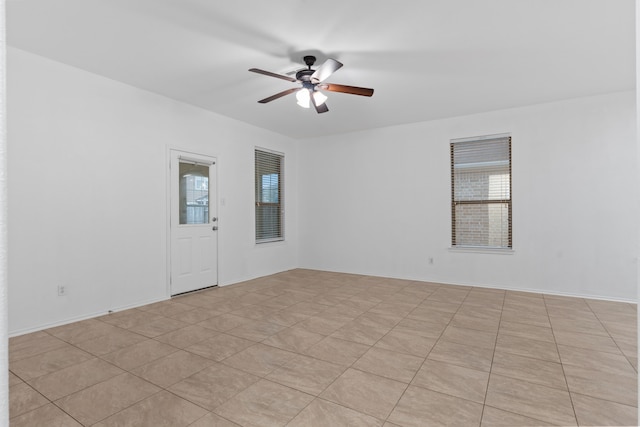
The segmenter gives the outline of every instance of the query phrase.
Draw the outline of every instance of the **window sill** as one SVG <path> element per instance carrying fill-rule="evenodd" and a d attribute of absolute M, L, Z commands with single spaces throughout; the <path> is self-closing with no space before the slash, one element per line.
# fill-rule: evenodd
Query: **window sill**
<path fill-rule="evenodd" d="M 513 255 L 515 252 L 515 250 L 511 248 L 501 248 L 483 247 L 464 246 L 460 247 L 449 247 L 449 252 L 472 253 L 492 254 L 507 255 Z"/>
<path fill-rule="evenodd" d="M 279 238 L 278 239 L 274 239 L 264 240 L 257 242 L 255 242 L 255 246 L 258 247 L 273 246 L 271 245 L 283 244 L 285 243 L 285 239 Z"/>

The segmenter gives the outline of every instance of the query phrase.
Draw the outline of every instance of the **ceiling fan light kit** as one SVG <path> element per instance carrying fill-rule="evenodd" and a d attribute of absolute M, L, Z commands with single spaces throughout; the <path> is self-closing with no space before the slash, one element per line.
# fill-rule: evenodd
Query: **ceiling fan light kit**
<path fill-rule="evenodd" d="M 304 108 L 309 108 L 312 103 L 318 113 L 323 113 L 328 111 L 326 104 L 327 97 L 320 90 L 372 97 L 374 89 L 327 83 L 322 83 L 336 71 L 344 65 L 336 60 L 331 58 L 327 59 L 318 69 L 314 70 L 311 68 L 314 64 L 316 60 L 315 56 L 304 56 L 303 59 L 308 68 L 300 70 L 296 73 L 295 79 L 291 77 L 255 68 L 248 69 L 249 71 L 301 84 L 302 88 L 294 88 L 283 91 L 271 96 L 258 101 L 260 103 L 267 103 L 292 93 L 296 93 L 297 104 Z"/>

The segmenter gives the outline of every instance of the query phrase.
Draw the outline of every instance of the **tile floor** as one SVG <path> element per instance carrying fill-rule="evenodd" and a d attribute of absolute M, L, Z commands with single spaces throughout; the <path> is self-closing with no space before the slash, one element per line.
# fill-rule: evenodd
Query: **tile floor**
<path fill-rule="evenodd" d="M 432 426 L 637 425 L 637 358 L 636 305 L 604 301 L 303 270 L 294 270 L 240 284 L 207 290 L 150 305 L 9 339 L 11 426 L 193 426 Z"/>

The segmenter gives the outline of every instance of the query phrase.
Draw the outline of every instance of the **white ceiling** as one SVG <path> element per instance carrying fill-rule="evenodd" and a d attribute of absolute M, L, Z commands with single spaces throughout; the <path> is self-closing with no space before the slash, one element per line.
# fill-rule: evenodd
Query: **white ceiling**
<path fill-rule="evenodd" d="M 635 88 L 635 0 L 325 0 L 320 2 L 305 0 L 7 0 L 7 39 L 9 45 L 291 137 L 302 138 L 435 119 Z M 247 72 L 254 67 L 283 74 L 303 67 L 301 56 L 310 53 L 318 56 L 318 63 L 331 56 L 346 64 L 326 82 L 375 88 L 373 98 L 327 92 L 329 112 L 321 115 L 297 106 L 293 94 L 264 105 L 255 101 L 294 86 L 290 82 Z"/>

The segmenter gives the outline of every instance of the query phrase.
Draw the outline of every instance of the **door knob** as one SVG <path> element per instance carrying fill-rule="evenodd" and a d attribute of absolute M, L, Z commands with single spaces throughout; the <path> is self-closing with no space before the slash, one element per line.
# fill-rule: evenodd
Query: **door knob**
<path fill-rule="evenodd" d="M 212 229 L 213 231 L 217 231 L 218 229 L 218 227 L 217 226 L 213 226 Z"/>
<path fill-rule="evenodd" d="M 214 222 L 218 221 L 217 220 L 217 217 L 212 217 L 211 221 Z"/>

